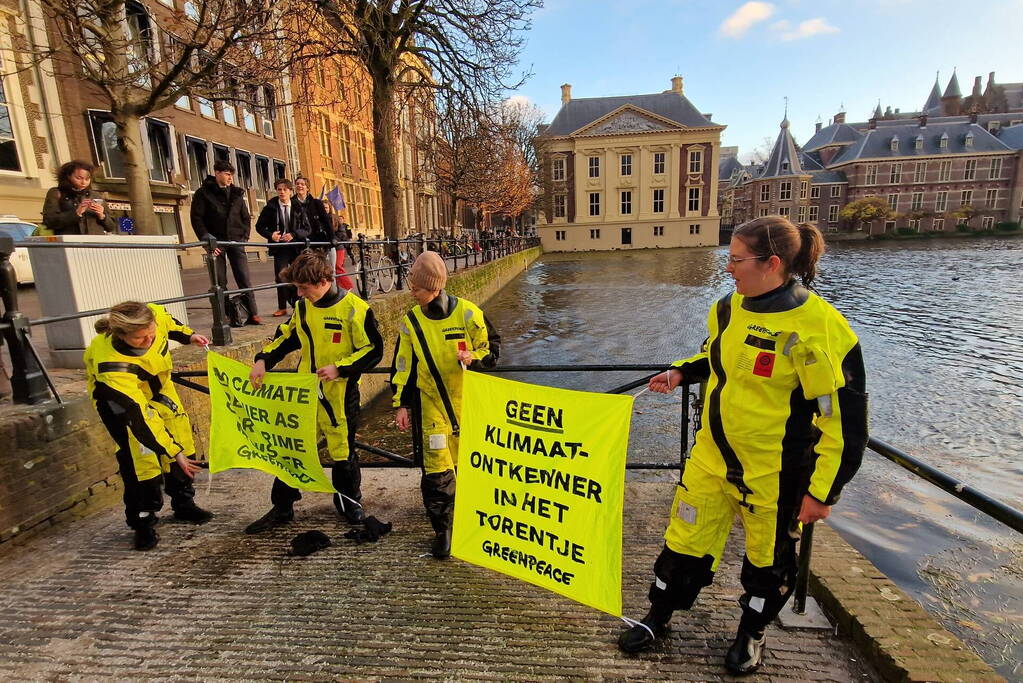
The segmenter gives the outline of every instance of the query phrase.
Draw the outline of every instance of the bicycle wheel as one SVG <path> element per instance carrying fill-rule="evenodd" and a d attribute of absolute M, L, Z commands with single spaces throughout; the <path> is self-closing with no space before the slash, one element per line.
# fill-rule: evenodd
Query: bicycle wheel
<path fill-rule="evenodd" d="M 389 257 L 382 255 L 376 262 L 375 266 L 376 270 L 375 274 L 377 278 L 379 288 L 381 292 L 388 293 L 393 289 L 395 281 L 395 273 L 393 261 Z"/>

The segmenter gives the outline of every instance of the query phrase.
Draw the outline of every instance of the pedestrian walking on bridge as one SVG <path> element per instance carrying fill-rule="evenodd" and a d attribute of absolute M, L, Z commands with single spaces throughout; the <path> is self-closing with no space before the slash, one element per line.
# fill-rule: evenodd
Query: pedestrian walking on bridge
<path fill-rule="evenodd" d="M 739 516 L 745 531 L 745 552 L 740 579 L 745 592 L 739 600 L 742 612 L 736 637 L 726 655 L 725 666 L 733 675 L 756 672 L 763 660 L 766 628 L 791 596 L 797 572 L 795 545 L 800 525 L 825 519 L 859 466 L 867 439 L 865 374 L 859 341 L 840 312 L 809 289 L 825 244 L 819 230 L 810 224 L 794 225 L 784 217 L 768 215 L 738 227 L 731 240 L 726 269 L 735 281 L 735 290 L 714 303 L 708 318 L 709 336 L 701 352 L 676 364 L 650 381 L 650 390 L 666 394 L 683 382 L 707 382 L 701 425 L 674 497 L 664 547 L 655 564 L 648 615 L 619 638 L 619 649 L 632 654 L 649 648 L 667 633 L 672 612 L 691 608 L 702 588 L 711 584 L 735 515 Z"/>

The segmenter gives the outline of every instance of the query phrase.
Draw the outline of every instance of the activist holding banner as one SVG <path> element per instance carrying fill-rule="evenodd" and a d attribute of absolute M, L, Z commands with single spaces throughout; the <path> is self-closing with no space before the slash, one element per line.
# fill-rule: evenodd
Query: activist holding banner
<path fill-rule="evenodd" d="M 157 545 L 159 536 L 154 528 L 158 520 L 157 514 L 163 505 L 161 486 L 167 491 L 175 518 L 197 524 L 208 522 L 214 516 L 194 503 L 194 490 L 191 480 L 199 466 L 192 458 L 195 454 L 191 425 L 171 380 L 172 362 L 169 347 L 170 340 L 185 344 L 208 345 L 209 341 L 172 317 L 162 306 L 131 301 L 114 305 L 107 316 L 95 322 L 97 333 L 84 353 L 88 393 L 99 415 L 118 448 L 116 456 L 124 486 L 123 498 L 127 525 L 134 530 L 135 550 L 147 550 Z"/>
<path fill-rule="evenodd" d="M 351 523 L 360 523 L 364 518 L 361 501 L 361 477 L 354 442 L 360 408 L 359 379 L 362 373 L 376 366 L 382 358 L 383 345 L 373 313 L 368 304 L 354 294 L 338 288 L 334 280 L 334 270 L 323 253 L 306 249 L 281 274 L 282 280 L 294 284 L 299 296 L 292 317 L 278 328 L 273 339 L 256 356 L 250 376 L 250 383 L 258 389 L 266 371 L 272 369 L 293 351 L 301 351 L 297 372 L 315 373 L 320 378 L 317 426 L 326 439 L 328 452 L 333 461 L 332 480 L 335 490 L 334 503 L 338 513 Z M 272 509 L 245 529 L 248 534 L 261 533 L 291 521 L 294 517 L 293 504 L 302 497 L 299 490 L 276 478 L 271 491 Z"/>
<path fill-rule="evenodd" d="M 667 394 L 682 382 L 707 382 L 701 425 L 675 495 L 663 549 L 655 564 L 648 615 L 619 637 L 619 649 L 631 653 L 647 649 L 666 633 L 674 609 L 690 609 L 701 589 L 711 583 L 736 513 L 745 529 L 745 552 L 740 579 L 745 592 L 739 600 L 742 612 L 736 638 L 727 652 L 724 665 L 733 674 L 750 674 L 762 665 L 766 628 L 790 598 L 797 572 L 795 547 L 800 525 L 827 518 L 843 487 L 858 470 L 867 439 L 865 372 L 859 342 L 842 314 L 809 289 L 825 244 L 819 230 L 810 224 L 794 225 L 785 217 L 767 216 L 739 226 L 732 236 L 726 270 L 735 280 L 735 290 L 714 303 L 708 318 L 709 337 L 702 352 L 676 364 L 650 381 L 650 390 Z"/>
<path fill-rule="evenodd" d="M 445 559 L 450 555 L 463 373 L 466 368 L 493 368 L 499 356 L 500 337 L 480 308 L 471 302 L 446 293 L 447 267 L 440 255 L 432 251 L 424 251 L 415 260 L 407 278 L 410 292 L 417 305 L 406 314 L 400 324 L 391 377 L 397 426 L 404 431 L 411 426 L 410 411 L 417 408 L 422 429 L 423 469 L 421 488 L 424 505 L 435 533 L 430 551 L 436 559 Z"/>

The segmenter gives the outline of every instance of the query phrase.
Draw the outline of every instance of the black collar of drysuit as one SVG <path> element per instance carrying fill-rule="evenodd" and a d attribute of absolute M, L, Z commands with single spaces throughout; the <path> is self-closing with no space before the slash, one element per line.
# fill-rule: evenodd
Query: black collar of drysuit
<path fill-rule="evenodd" d="M 320 299 L 313 303 L 313 307 L 325 308 L 336 305 L 348 292 L 337 287 L 336 283 L 332 283 L 330 290 L 326 293 Z"/>
<path fill-rule="evenodd" d="M 449 295 L 442 289 L 439 294 L 422 309 L 427 318 L 433 320 L 440 320 L 446 318 L 454 309 L 457 303 L 457 297 Z"/>
<path fill-rule="evenodd" d="M 766 293 L 753 297 L 744 297 L 742 304 L 743 309 L 756 313 L 775 313 L 787 311 L 794 309 L 805 303 L 809 296 L 808 290 L 797 283 L 795 279 L 790 279 L 788 282 Z"/>
<path fill-rule="evenodd" d="M 123 355 L 135 357 L 140 357 L 144 355 L 148 352 L 149 348 L 143 349 L 137 348 L 130 345 L 122 339 L 112 334 L 112 346 L 117 352 Z"/>

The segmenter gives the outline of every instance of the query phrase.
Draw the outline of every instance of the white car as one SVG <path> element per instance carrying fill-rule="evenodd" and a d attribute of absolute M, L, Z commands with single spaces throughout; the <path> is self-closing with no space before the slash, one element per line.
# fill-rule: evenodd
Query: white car
<path fill-rule="evenodd" d="M 0 216 L 0 235 L 13 237 L 16 243 L 22 241 L 33 235 L 38 226 L 25 222 L 13 216 Z M 16 248 L 11 257 L 11 262 L 14 268 L 19 285 L 34 283 L 34 278 L 29 257 L 28 250 L 24 248 Z"/>

